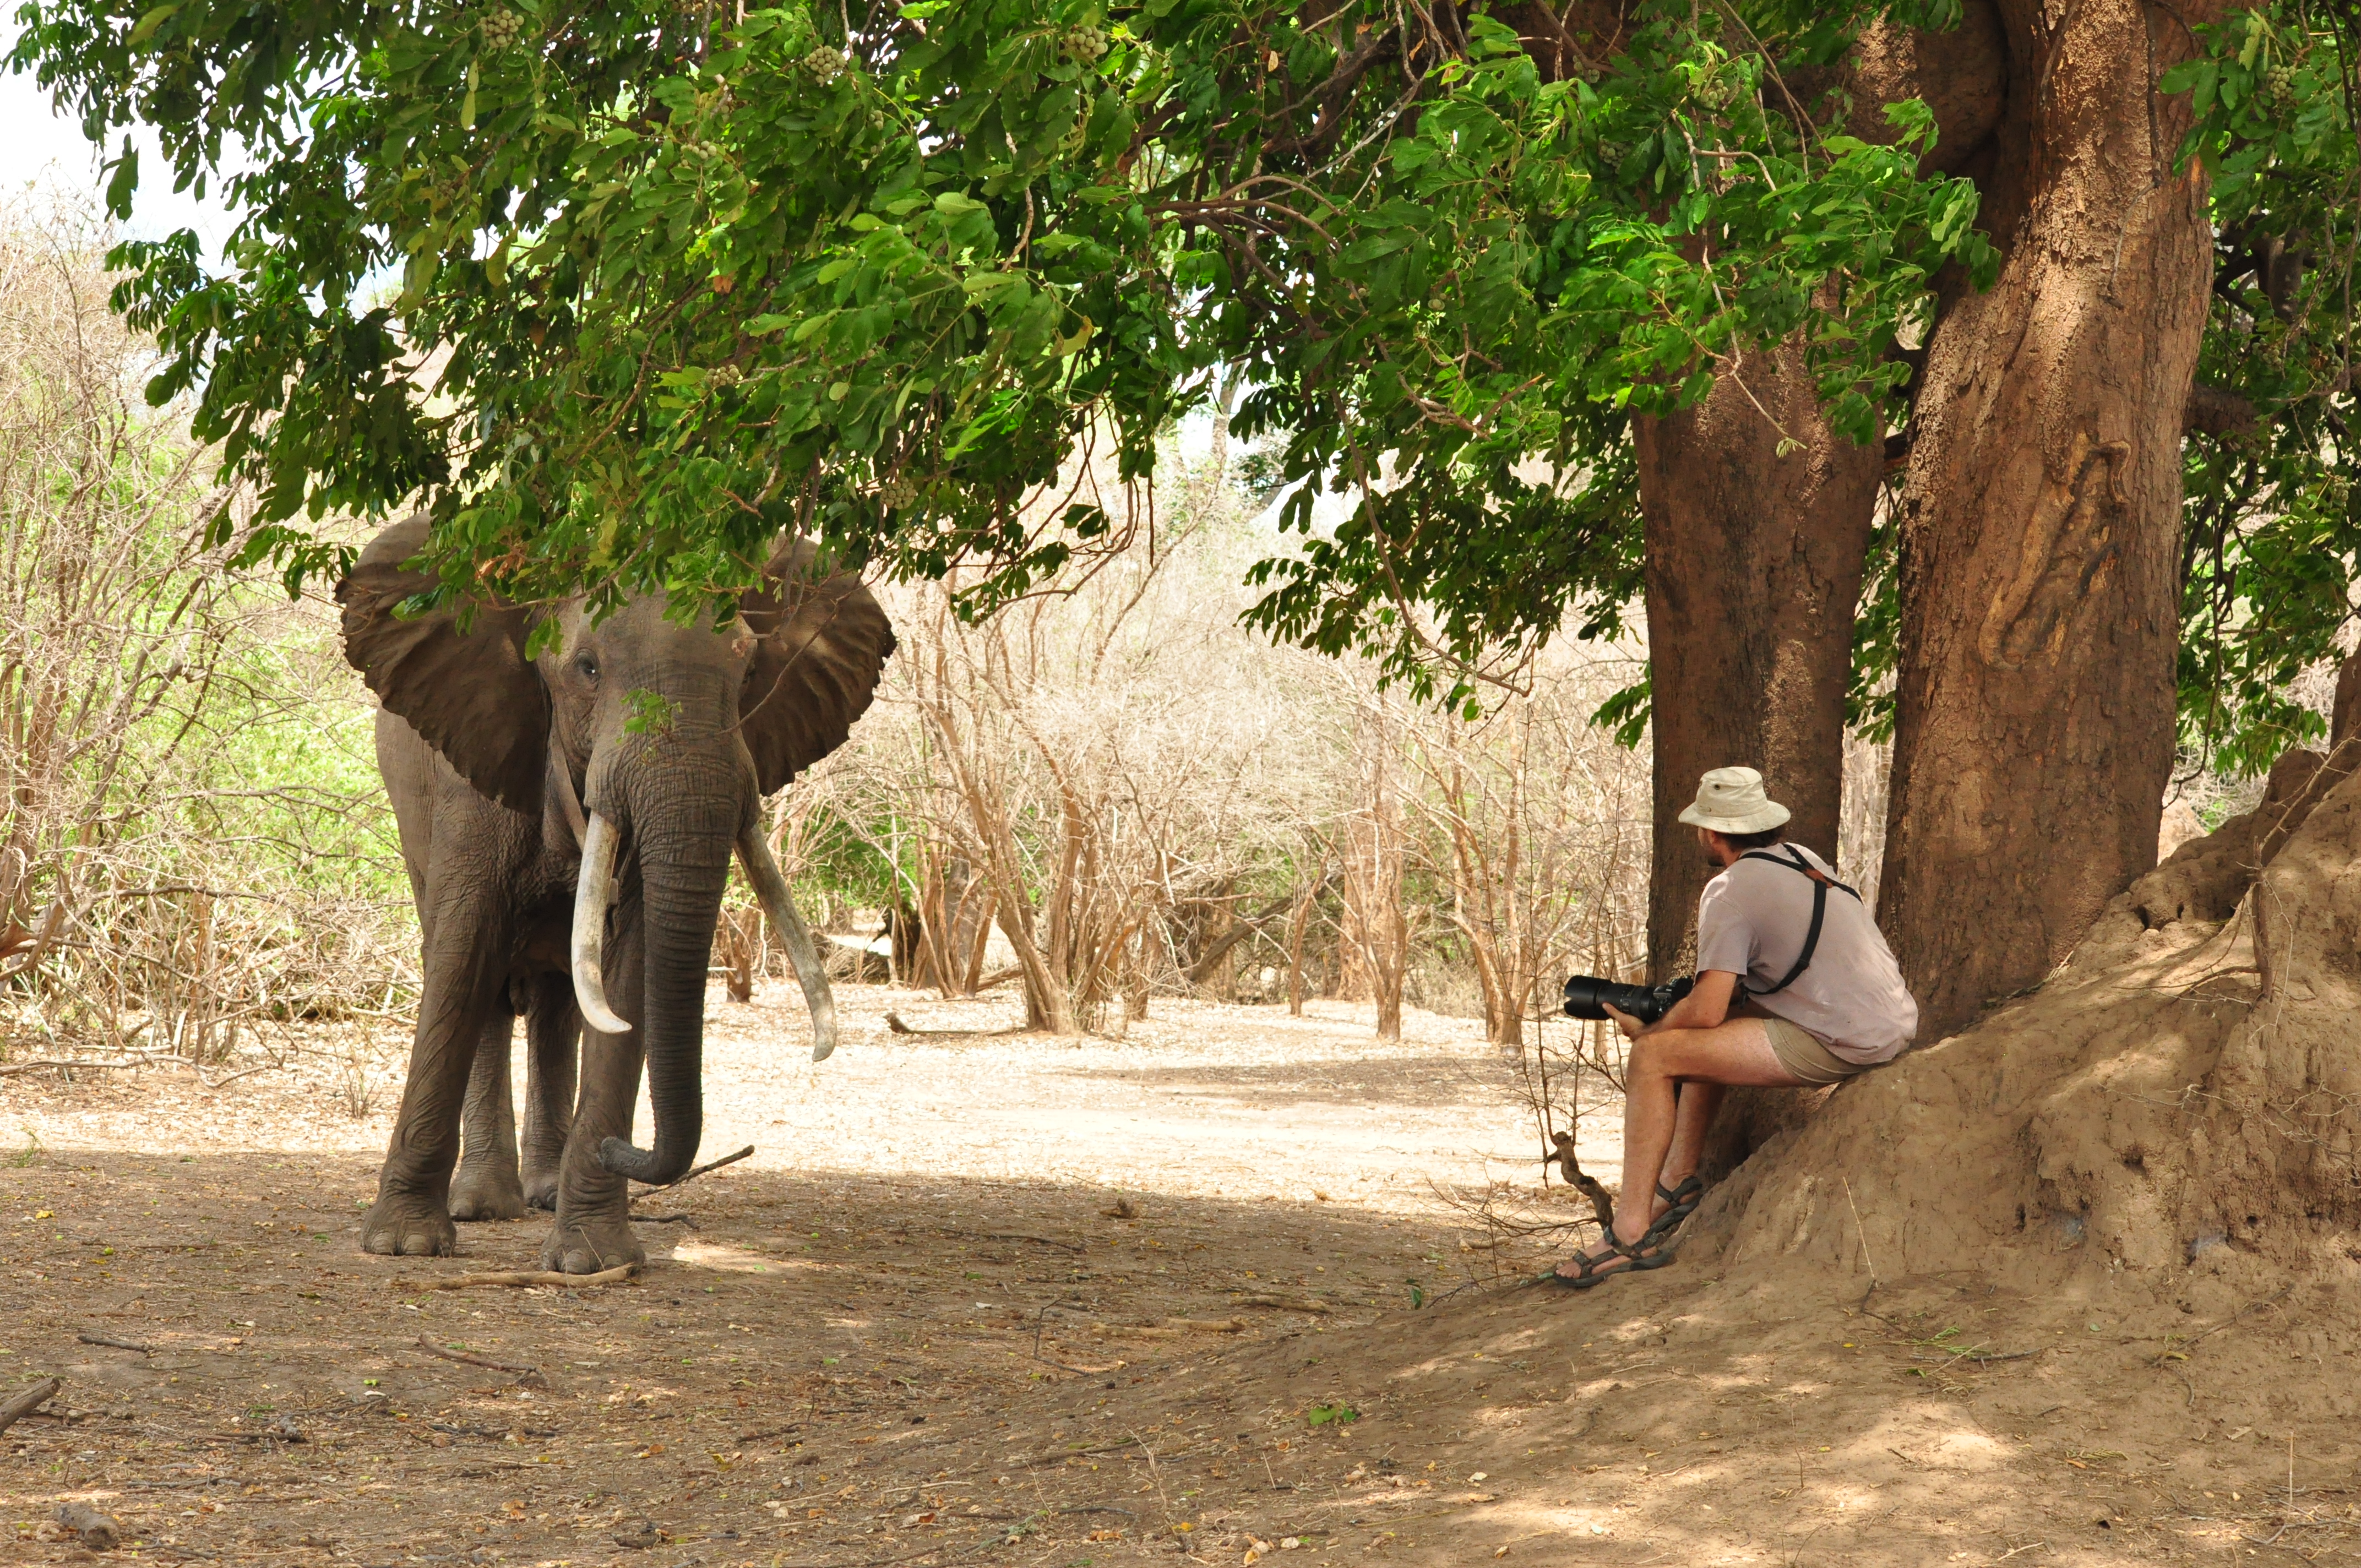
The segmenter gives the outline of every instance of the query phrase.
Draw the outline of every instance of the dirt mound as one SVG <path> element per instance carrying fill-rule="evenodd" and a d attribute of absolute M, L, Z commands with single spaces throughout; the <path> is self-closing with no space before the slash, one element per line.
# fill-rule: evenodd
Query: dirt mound
<path fill-rule="evenodd" d="M 2328 759 L 2301 751 L 2282 760 L 2261 806 L 2183 848 L 2114 901 L 2070 960 L 2033 992 L 1990 1011 L 1975 1026 L 1836 1091 L 1817 1115 L 1770 1140 L 1708 1200 L 1691 1247 L 1732 1271 L 1791 1263 L 1869 1266 L 1887 1279 L 1975 1266 L 2016 1288 L 2047 1289 L 2082 1271 L 2193 1269 L 2223 1278 L 2285 1267 L 2324 1278 L 2357 1277 L 2353 1225 L 2361 1210 L 2353 1115 L 2361 1076 L 2352 1029 L 2361 994 L 2360 742 Z"/>
<path fill-rule="evenodd" d="M 1715 1189 L 1683 1238 L 1678 1266 L 1573 1298 L 1526 1289 L 1372 1325 L 1315 1363 L 1259 1354 L 1222 1379 L 1240 1406 L 1345 1401 L 1374 1414 L 1367 1437 L 1397 1431 L 1482 1486 L 1454 1546 L 1549 1552 L 1587 1537 L 1601 1560 L 1855 1563 L 2151 1562 L 2351 1552 L 2357 1535 L 2355 1365 L 2361 1353 L 2353 1028 L 2361 975 L 2361 744 L 2283 760 L 2258 809 L 2188 845 L 2116 900 L 2070 960 L 2035 991 L 1992 1009 L 1972 1027 L 1827 1093 Z M 1355 1494 L 1351 1507 L 1372 1518 L 1384 1486 Z"/>

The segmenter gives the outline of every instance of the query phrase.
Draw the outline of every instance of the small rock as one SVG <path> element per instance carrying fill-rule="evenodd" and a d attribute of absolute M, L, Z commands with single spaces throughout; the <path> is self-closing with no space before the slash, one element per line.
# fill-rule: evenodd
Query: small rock
<path fill-rule="evenodd" d="M 614 1530 L 612 1540 L 620 1546 L 632 1550 L 646 1550 L 658 1544 L 663 1533 L 651 1522 L 642 1520 L 637 1524 Z"/>

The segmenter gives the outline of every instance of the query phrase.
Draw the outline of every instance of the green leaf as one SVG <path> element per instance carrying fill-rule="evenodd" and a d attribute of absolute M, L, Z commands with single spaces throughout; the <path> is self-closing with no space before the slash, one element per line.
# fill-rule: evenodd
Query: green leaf
<path fill-rule="evenodd" d="M 115 160 L 104 191 L 104 203 L 108 215 L 119 221 L 127 221 L 132 217 L 134 197 L 139 178 L 138 152 L 127 135 L 124 140 L 123 150 Z"/>

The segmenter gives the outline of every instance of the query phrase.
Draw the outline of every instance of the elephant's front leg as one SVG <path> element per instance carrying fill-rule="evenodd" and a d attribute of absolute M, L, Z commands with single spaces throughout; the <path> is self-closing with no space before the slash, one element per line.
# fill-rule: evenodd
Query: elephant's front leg
<path fill-rule="evenodd" d="M 428 925 L 434 935 L 425 954 L 424 982 L 402 1103 L 381 1170 L 379 1197 L 362 1217 L 361 1240 L 364 1252 L 392 1255 L 453 1255 L 457 1246 L 449 1204 L 452 1172 L 459 1149 L 463 1100 L 478 1042 L 496 1019 L 506 1029 L 504 940 L 477 911 L 461 907 L 436 910 Z"/>
<path fill-rule="evenodd" d="M 555 1223 L 542 1254 L 545 1268 L 582 1275 L 646 1259 L 630 1226 L 628 1181 L 600 1164 L 598 1148 L 606 1137 L 631 1138 L 642 1063 L 644 949 L 633 895 L 617 908 L 606 971 L 608 997 L 621 1017 L 635 1025 L 630 1033 L 609 1036 L 585 1025 L 581 1031 L 581 1091 L 559 1172 Z"/>
<path fill-rule="evenodd" d="M 529 1205 L 544 1210 L 555 1208 L 564 1155 L 574 1120 L 581 1023 L 569 978 L 560 972 L 534 976 L 526 1014 L 527 1066 L 526 1101 L 521 1146 L 524 1195 Z"/>
<path fill-rule="evenodd" d="M 522 1218 L 527 1209 L 521 1178 L 511 1069 L 513 1020 L 507 1009 L 498 1009 L 478 1040 L 464 1102 L 460 1161 L 450 1189 L 449 1210 L 454 1221 L 500 1221 Z"/>

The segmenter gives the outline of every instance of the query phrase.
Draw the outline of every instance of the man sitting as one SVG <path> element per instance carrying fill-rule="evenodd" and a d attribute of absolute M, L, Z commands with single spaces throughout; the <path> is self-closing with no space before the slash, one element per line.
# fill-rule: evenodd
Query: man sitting
<path fill-rule="evenodd" d="M 1758 771 L 1736 766 L 1708 772 L 1681 821 L 1697 828 L 1706 856 L 1720 869 L 1699 898 L 1696 987 L 1652 1025 L 1609 1008 L 1631 1045 L 1627 1064 L 1622 1195 L 1610 1234 L 1593 1249 L 1560 1263 L 1544 1279 L 1580 1289 L 1626 1269 L 1648 1269 L 1671 1262 L 1665 1243 L 1703 1195 L 1696 1173 L 1707 1135 L 1726 1086 L 1827 1085 L 1895 1058 L 1915 1036 L 1918 1013 L 1889 948 L 1855 892 L 1834 880 L 1833 868 L 1809 850 L 1783 842 L 1788 809 L 1769 799 Z"/>

